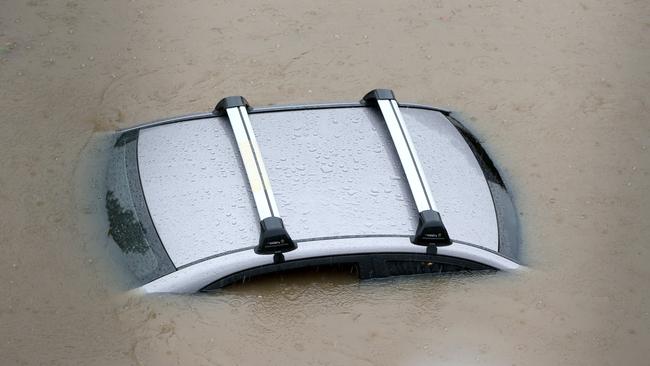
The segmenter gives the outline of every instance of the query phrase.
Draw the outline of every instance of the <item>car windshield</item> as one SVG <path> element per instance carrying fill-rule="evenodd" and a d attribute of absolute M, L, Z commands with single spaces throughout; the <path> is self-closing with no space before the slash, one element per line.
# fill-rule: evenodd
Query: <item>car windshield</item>
<path fill-rule="evenodd" d="M 146 204 L 142 191 L 137 166 L 137 147 L 138 131 L 123 133 L 117 139 L 114 145 L 108 170 L 107 179 L 106 206 L 110 225 L 109 233 L 119 249 L 126 265 L 140 284 L 144 284 L 174 271 L 174 266 L 161 243 L 157 233 L 146 208 Z"/>

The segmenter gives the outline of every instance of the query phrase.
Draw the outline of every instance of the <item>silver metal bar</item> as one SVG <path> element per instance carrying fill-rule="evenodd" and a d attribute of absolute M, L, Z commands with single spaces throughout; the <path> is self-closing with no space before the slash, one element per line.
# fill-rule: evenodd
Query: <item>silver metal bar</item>
<path fill-rule="evenodd" d="M 418 211 L 419 211 L 418 224 L 415 234 L 410 238 L 413 244 L 431 247 L 446 246 L 452 243 L 438 211 L 423 170 L 399 107 L 392 90 L 386 89 L 375 89 L 363 96 L 363 102 L 367 105 L 379 107 L 397 152 Z"/>
<path fill-rule="evenodd" d="M 423 170 L 412 141 L 405 124 L 397 102 L 393 100 L 384 99 L 386 100 L 376 100 L 380 109 L 398 154 L 402 166 L 404 171 L 418 211 L 421 212 L 429 210 L 438 211 Z"/>
<path fill-rule="evenodd" d="M 242 106 L 227 108 L 226 112 L 230 122 L 240 153 L 243 162 L 260 220 L 270 217 L 279 217 L 279 213 L 271 187 L 264 163 L 251 124 L 246 108 Z"/>
<path fill-rule="evenodd" d="M 219 101 L 212 113 L 216 116 L 227 116 L 231 125 L 254 199 L 260 222 L 260 241 L 254 252 L 258 254 L 274 255 L 274 262 L 280 263 L 285 260 L 282 253 L 294 250 L 298 247 L 285 229 L 283 221 L 280 217 L 268 176 L 252 127 L 248 113 L 249 103 L 241 96 L 230 96 Z"/>

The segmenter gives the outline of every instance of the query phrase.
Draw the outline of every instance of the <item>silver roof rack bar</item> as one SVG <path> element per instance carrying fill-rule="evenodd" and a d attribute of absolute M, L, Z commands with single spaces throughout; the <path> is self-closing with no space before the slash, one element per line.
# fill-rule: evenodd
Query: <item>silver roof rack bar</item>
<path fill-rule="evenodd" d="M 293 250 L 298 247 L 288 234 L 280 217 L 269 179 L 251 123 L 248 113 L 249 105 L 245 98 L 238 96 L 231 96 L 221 100 L 214 109 L 213 114 L 217 116 L 227 116 L 231 126 L 248 179 L 259 217 L 261 229 L 260 240 L 255 252 L 259 254 L 279 254 Z"/>
<path fill-rule="evenodd" d="M 392 90 L 386 89 L 375 89 L 366 94 L 362 100 L 366 105 L 378 107 L 383 117 L 396 150 L 419 214 L 419 222 L 415 235 L 411 237 L 411 241 L 415 244 L 429 246 L 439 246 L 452 244 L 440 215 L 414 146 L 407 129 L 398 104 Z"/>

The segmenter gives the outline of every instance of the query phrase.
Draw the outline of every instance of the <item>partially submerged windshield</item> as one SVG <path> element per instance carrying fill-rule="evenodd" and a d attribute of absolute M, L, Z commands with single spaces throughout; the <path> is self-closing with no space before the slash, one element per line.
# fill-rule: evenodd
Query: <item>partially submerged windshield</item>
<path fill-rule="evenodd" d="M 109 234 L 114 240 L 121 252 L 126 265 L 141 285 L 175 271 L 175 268 L 162 245 L 146 208 L 146 204 L 141 188 L 137 164 L 137 147 L 138 131 L 131 131 L 120 135 L 115 142 L 108 168 L 107 177 L 106 207 L 109 220 Z"/>

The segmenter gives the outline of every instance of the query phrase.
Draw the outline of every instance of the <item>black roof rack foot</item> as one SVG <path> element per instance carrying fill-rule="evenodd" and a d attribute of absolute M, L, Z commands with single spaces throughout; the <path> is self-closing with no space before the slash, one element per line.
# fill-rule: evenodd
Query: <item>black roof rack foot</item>
<path fill-rule="evenodd" d="M 451 241 L 444 225 L 442 221 L 439 213 L 433 210 L 427 210 L 419 213 L 419 221 L 415 236 L 411 236 L 411 240 L 414 244 L 428 246 L 443 246 L 450 245 Z"/>
<path fill-rule="evenodd" d="M 256 254 L 274 254 L 288 252 L 297 249 L 297 246 L 285 229 L 282 219 L 278 217 L 267 217 L 260 222 L 261 226 L 261 231 L 259 244 L 255 249 Z"/>

